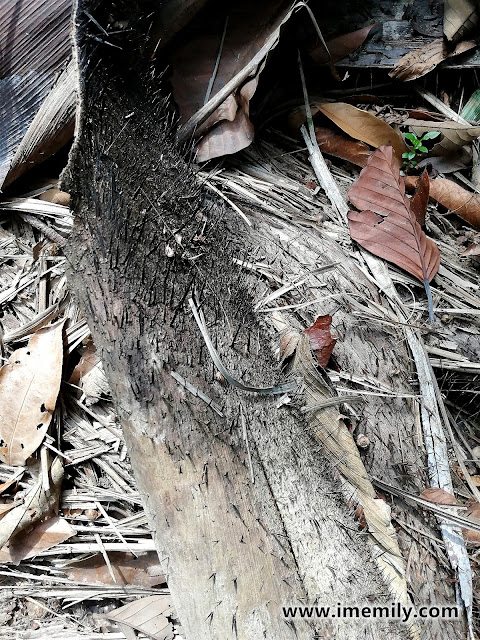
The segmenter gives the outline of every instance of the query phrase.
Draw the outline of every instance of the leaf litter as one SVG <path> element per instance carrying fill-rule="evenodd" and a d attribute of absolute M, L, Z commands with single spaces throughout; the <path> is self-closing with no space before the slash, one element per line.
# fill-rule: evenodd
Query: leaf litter
<path fill-rule="evenodd" d="M 126 449 L 107 389 L 95 380 L 92 384 L 99 391 L 85 394 L 86 371 L 81 368 L 62 388 L 63 418 L 55 405 L 47 431 L 32 451 L 37 467 L 19 469 L 18 479 L 11 481 L 12 469 L 0 467 L 3 483 L 5 531 L 10 527 L 10 545 L 1 550 L 20 560 L 20 570 L 9 564 L 8 597 L 30 597 L 42 593 L 52 601 L 75 607 L 78 600 L 115 598 L 120 604 L 129 598 L 153 597 L 168 637 L 170 621 L 161 617 L 170 605 L 168 593 L 152 583 L 117 585 L 106 565 L 105 553 L 116 576 L 128 562 L 135 564 L 134 556 L 126 548 L 126 540 L 139 557 L 148 558 L 145 569 L 155 571 L 154 545 L 129 466 Z M 71 229 L 72 217 L 62 200 L 42 203 L 36 196 L 3 198 L 0 204 L 4 216 L 21 216 L 0 232 L 0 248 L 4 256 L 15 255 L 13 268 L 4 257 L 1 299 L 8 353 L 38 331 L 48 332 L 49 322 L 65 322 L 66 354 L 88 358 L 89 332 L 66 288 L 61 248 Z M 262 135 L 254 148 L 249 106 L 262 66 L 258 64 L 243 97 L 241 83 L 204 129 L 225 122 L 228 136 L 238 126 L 239 136 L 231 148 L 222 143 L 209 149 L 206 141 L 202 161 L 250 146 L 216 174 L 199 174 L 226 195 L 230 202 L 253 218 L 260 215 L 313 233 L 321 223 L 331 236 L 346 243 L 346 234 L 321 191 L 305 188 L 302 182 L 314 182 L 314 177 L 296 142 L 286 142 L 280 133 Z M 430 205 L 426 219 L 427 231 L 434 231 L 443 260 L 435 279 L 435 294 L 440 313 L 449 318 L 450 327 L 444 326 L 446 347 L 429 346 L 430 359 L 438 372 L 453 372 L 465 387 L 471 379 L 463 373 L 479 364 L 457 354 L 456 334 L 468 328 L 461 314 L 474 314 L 479 307 L 478 286 L 468 264 L 459 260 L 459 248 L 449 237 L 443 214 Z M 315 136 L 321 151 L 365 168 L 375 149 L 391 143 L 399 160 L 405 150 L 402 135 L 366 104 L 359 109 L 343 102 L 321 101 L 317 112 L 325 114 L 337 129 L 316 127 Z M 347 300 L 366 322 L 387 322 L 389 317 L 373 305 L 332 293 L 325 297 L 324 282 L 304 281 L 297 287 L 288 287 L 290 274 L 280 274 L 259 260 L 249 265 L 273 286 L 286 287 L 277 302 L 302 315 L 303 326 L 316 325 L 319 316 L 329 319 L 336 300 Z M 419 181 L 417 176 L 406 177 L 419 192 L 403 205 L 422 222 L 426 207 L 426 184 L 430 189 L 430 199 L 457 213 L 478 206 L 476 195 L 452 181 L 442 184 L 443 178 L 429 179 L 424 171 Z M 392 393 L 373 380 L 362 374 L 355 376 L 326 369 L 340 391 L 376 393 Z M 331 48 L 327 64 L 335 61 L 369 33 L 369 28 L 326 41 Z M 451 132 L 467 147 L 476 139 L 474 126 L 459 127 L 439 119 L 428 122 L 431 130 Z M 337 162 L 329 167 L 334 179 L 347 188 L 356 177 Z M 333 348 L 328 320 L 320 323 L 319 351 Z M 407 288 L 413 285 L 409 275 L 392 267 L 393 282 Z M 87 564 L 98 574 L 94 583 L 74 579 Z M 413 318 L 418 312 L 418 300 L 402 302 Z M 117 611 L 117 622 L 130 624 L 132 611 Z M 299 332 L 285 346 L 290 355 L 295 352 Z M 74 478 L 59 480 L 60 461 Z M 55 530 L 56 525 L 61 529 L 42 542 L 42 528 Z M 406 124 L 419 133 L 425 122 Z M 219 51 L 221 28 L 211 50 Z M 129 626 L 149 633 L 148 629 L 134 623 Z M 435 271 L 428 258 L 427 276 Z M 38 284 L 48 281 L 48 293 Z M 320 365 L 328 366 L 325 351 Z M 468 514 L 476 517 L 475 503 Z M 452 197 L 459 186 L 462 196 Z M 438 198 L 441 185 L 447 193 Z M 394 161 L 388 171 L 395 176 Z M 24 562 L 34 556 L 35 565 Z M 38 512 L 46 519 L 37 523 Z M 71 581 L 57 577 L 70 574 Z M 242 73 L 243 60 L 236 72 Z"/>

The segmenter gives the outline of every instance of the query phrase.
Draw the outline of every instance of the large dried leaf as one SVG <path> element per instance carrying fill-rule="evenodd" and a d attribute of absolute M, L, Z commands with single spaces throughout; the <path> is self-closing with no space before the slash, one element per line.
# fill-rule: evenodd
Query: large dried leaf
<path fill-rule="evenodd" d="M 337 157 L 352 163 L 358 166 L 365 167 L 372 153 L 369 147 L 365 144 L 341 133 L 337 133 L 330 129 L 322 127 L 315 127 L 315 135 L 321 152 Z"/>
<path fill-rule="evenodd" d="M 467 168 L 472 159 L 472 151 L 470 147 L 461 147 L 458 151 L 450 154 L 437 156 L 429 155 L 422 160 L 417 165 L 417 169 L 421 169 L 430 167 L 438 173 L 452 173 Z"/>
<path fill-rule="evenodd" d="M 424 499 L 437 504 L 448 505 L 453 505 L 458 504 L 458 502 L 455 497 L 455 496 L 441 488 L 432 487 L 424 490 L 419 496 Z"/>
<path fill-rule="evenodd" d="M 429 181 L 428 172 L 424 170 L 417 182 L 414 194 L 410 200 L 410 207 L 412 212 L 420 225 L 424 227 L 426 213 L 429 197 Z"/>
<path fill-rule="evenodd" d="M 62 543 L 76 534 L 76 530 L 69 524 L 67 520 L 55 516 L 36 525 L 32 531 L 23 531 L 14 537 L 7 548 L 0 551 L 0 562 L 17 564 L 23 560 L 31 558 L 48 549 Z"/>
<path fill-rule="evenodd" d="M 409 201 L 405 193 L 405 184 L 393 155 L 393 149 L 387 145 L 376 150 L 368 164 L 362 171 L 358 180 L 348 191 L 349 200 L 362 212 L 350 211 L 348 215 L 351 236 L 364 248 L 402 268 L 428 286 L 428 282 L 436 275 L 440 261 L 440 255 L 437 245 L 425 235 L 411 211 Z"/>
<path fill-rule="evenodd" d="M 70 27 L 72 0 L 0 0 L 0 102 L 2 113 L 0 120 L 0 138 L 2 145 L 0 160 L 0 189 L 10 168 L 10 164 L 22 139 L 71 54 Z"/>
<path fill-rule="evenodd" d="M 327 315 L 325 316 L 320 316 L 315 320 L 314 324 L 305 330 L 304 332 L 309 338 L 311 349 L 315 353 L 317 360 L 321 367 L 325 368 L 327 365 L 333 351 L 337 338 L 331 335 L 330 327 L 332 320 L 332 316 Z"/>
<path fill-rule="evenodd" d="M 437 178 L 430 181 L 430 199 L 440 204 L 463 219 L 477 229 L 480 229 L 480 196 L 468 191 L 448 178 Z M 410 176 L 406 181 L 407 188 L 414 188 L 413 181 Z"/>
<path fill-rule="evenodd" d="M 291 15 L 293 3 L 286 8 L 282 0 L 266 3 L 260 3 L 250 0 L 230 6 L 225 13 L 211 10 L 208 14 L 204 12 L 189 26 L 196 30 L 176 47 L 172 56 L 172 77 L 173 95 L 180 111 L 180 123 L 189 123 L 194 116 L 199 114 L 205 105 L 207 90 L 215 68 L 223 33 L 225 36 L 217 70 L 209 97 L 212 99 L 233 82 L 231 93 L 226 95 L 212 111 L 195 126 L 195 136 L 204 135 L 210 139 L 202 141 L 197 160 L 202 161 L 239 151 L 253 142 L 253 129 L 248 116 L 248 103 L 256 88 L 259 74 L 269 52 L 277 43 L 281 26 Z M 225 28 L 227 14 L 228 22 Z"/>
<path fill-rule="evenodd" d="M 443 38 L 439 38 L 431 42 L 424 47 L 413 51 L 400 58 L 392 70 L 389 75 L 399 80 L 406 81 L 414 80 L 425 75 L 431 71 L 446 59 L 460 54 L 472 49 L 477 46 L 478 41 L 465 41 L 458 44 L 453 50 L 449 50 Z"/>
<path fill-rule="evenodd" d="M 375 25 L 373 24 L 361 29 L 332 38 L 326 41 L 328 52 L 321 42 L 311 50 L 309 52 L 310 57 L 318 64 L 323 65 L 338 62 L 353 52 L 362 45 L 371 30 Z"/>
<path fill-rule="evenodd" d="M 439 122 L 421 121 L 413 119 L 406 119 L 403 124 L 410 127 L 417 137 L 421 137 L 426 133 L 430 131 L 439 131 L 442 135 L 441 141 L 435 144 L 429 154 L 430 156 L 450 155 L 457 152 L 464 146 L 470 143 L 480 137 L 480 126 L 476 126 L 466 125 L 451 121 Z"/>
<path fill-rule="evenodd" d="M 9 364 L 4 365 L 0 370 L 0 460 L 10 465 L 24 465 L 27 459 L 40 445 L 47 431 L 55 406 L 60 387 L 63 359 L 63 345 L 62 334 L 64 319 L 55 324 L 37 331 L 24 348 L 19 349 L 12 354 Z"/>
<path fill-rule="evenodd" d="M 403 164 L 402 155 L 406 150 L 405 145 L 402 137 L 389 125 L 384 121 L 374 115 L 346 103 L 325 103 L 319 106 L 319 110 L 346 133 L 353 138 L 364 142 L 376 148 L 387 145 L 392 145 L 399 164 Z"/>
<path fill-rule="evenodd" d="M 173 626 L 167 618 L 173 616 L 172 601 L 170 595 L 153 595 L 134 601 L 107 614 L 107 618 L 120 624 L 125 625 L 157 640 L 173 640 L 174 635 L 173 630 Z"/>
<path fill-rule="evenodd" d="M 131 553 L 121 552 L 110 552 L 109 557 L 112 571 L 116 579 L 116 584 L 135 585 L 151 588 L 166 582 L 165 576 L 159 562 L 157 552 L 146 552 L 134 557 Z M 80 583 L 97 584 L 115 584 L 102 555 L 97 555 L 93 557 L 66 567 L 65 571 L 70 579 Z"/>
<path fill-rule="evenodd" d="M 473 32 L 479 21 L 479 9 L 477 0 L 445 0 L 444 9 L 444 23 L 443 28 L 445 37 L 450 41 L 455 42 L 459 41 L 466 35 Z"/>

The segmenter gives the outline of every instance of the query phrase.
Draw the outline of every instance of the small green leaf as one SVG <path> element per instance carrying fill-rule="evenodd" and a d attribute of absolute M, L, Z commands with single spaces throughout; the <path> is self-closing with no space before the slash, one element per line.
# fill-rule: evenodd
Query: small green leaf
<path fill-rule="evenodd" d="M 409 154 L 407 153 L 403 153 L 402 156 L 402 158 L 408 158 Z"/>
<path fill-rule="evenodd" d="M 412 167 L 415 167 L 418 163 L 415 161 L 411 161 L 411 163 L 410 163 Z"/>
<path fill-rule="evenodd" d="M 407 133 L 406 135 L 405 133 L 405 138 L 413 143 L 414 143 L 419 139 L 414 135 L 416 134 L 411 133 Z"/>
<path fill-rule="evenodd" d="M 424 153 L 428 152 L 428 149 L 424 146 L 422 145 L 418 147 L 418 150 Z"/>
<path fill-rule="evenodd" d="M 423 141 L 437 138 L 440 134 L 440 132 L 431 131 L 424 134 L 424 136 L 422 138 Z"/>
<path fill-rule="evenodd" d="M 408 151 L 407 157 L 409 160 L 413 160 L 411 159 L 415 158 L 415 151 L 410 151 L 409 153 Z"/>

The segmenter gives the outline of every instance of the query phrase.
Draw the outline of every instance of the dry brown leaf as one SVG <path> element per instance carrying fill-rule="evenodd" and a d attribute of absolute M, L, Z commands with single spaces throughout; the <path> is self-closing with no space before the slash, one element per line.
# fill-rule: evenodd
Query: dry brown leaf
<path fill-rule="evenodd" d="M 168 619 L 173 613 L 171 596 L 167 595 L 153 595 L 132 602 L 107 614 L 107 618 L 116 622 L 127 626 L 147 635 L 156 640 L 173 640 L 174 634 L 173 626 Z"/>
<path fill-rule="evenodd" d="M 443 29 L 446 39 L 452 42 L 456 42 L 460 40 L 466 35 L 473 32 L 478 23 L 479 17 L 478 8 L 478 4 L 476 0 L 445 0 L 444 9 L 444 20 Z"/>
<path fill-rule="evenodd" d="M 465 514 L 465 516 L 477 521 L 480 522 L 480 503 L 473 500 L 468 501 L 468 508 Z M 466 528 L 462 528 L 463 537 L 467 542 L 479 544 L 480 542 L 480 532 Z"/>
<path fill-rule="evenodd" d="M 476 47 L 478 43 L 477 41 L 465 41 L 458 44 L 453 51 L 449 51 L 443 38 L 439 38 L 431 42 L 424 47 L 410 52 L 400 59 L 389 74 L 390 76 L 403 81 L 411 81 L 423 76 L 431 71 L 439 64 L 448 58 L 458 55 Z"/>
<path fill-rule="evenodd" d="M 430 180 L 430 199 L 440 204 L 450 211 L 459 216 L 475 228 L 480 230 L 480 196 L 468 191 L 448 178 L 437 178 L 434 180 Z M 406 180 L 406 185 L 407 189 L 414 189 L 414 179 L 409 176 Z"/>
<path fill-rule="evenodd" d="M 53 511 L 58 511 L 58 503 L 60 495 L 60 490 L 64 472 L 63 465 L 61 458 L 57 456 L 52 463 L 49 473 L 50 486 L 48 490 L 44 490 L 41 474 L 36 484 L 29 488 L 25 495 L 23 503 L 17 505 L 8 512 L 0 521 L 0 549 L 16 535 L 29 526 L 33 525 L 45 518 Z"/>
<path fill-rule="evenodd" d="M 429 292 L 428 284 L 437 272 L 440 261 L 440 255 L 437 245 L 425 235 L 410 209 L 410 202 L 405 193 L 404 179 L 399 175 L 399 168 L 393 156 L 393 149 L 388 145 L 376 150 L 368 164 L 362 171 L 358 180 L 348 191 L 349 200 L 362 212 L 350 211 L 348 217 L 351 237 L 367 250 L 395 264 L 423 282 L 428 296 Z M 429 307 L 431 312 L 431 302 L 429 296 Z"/>
<path fill-rule="evenodd" d="M 431 176 L 432 178 L 439 173 L 445 174 L 450 173 L 464 169 L 470 164 L 472 157 L 472 151 L 470 147 L 461 147 L 458 151 L 447 155 L 435 156 L 429 155 L 422 160 L 417 165 L 417 169 L 421 169 L 430 167 L 435 173 Z"/>
<path fill-rule="evenodd" d="M 281 363 L 294 354 L 298 343 L 300 338 L 300 333 L 291 327 L 288 327 L 281 332 L 280 339 L 280 343 L 279 358 Z"/>
<path fill-rule="evenodd" d="M 266 3 L 260 3 L 249 0 L 230 6 L 228 12 L 228 20 L 222 52 L 210 95 L 210 99 L 245 70 L 257 54 L 271 41 L 270 49 L 276 45 L 276 39 L 272 37 L 291 13 L 292 6 L 286 8 L 282 0 Z M 225 16 L 213 11 L 201 14 L 190 25 L 198 30 L 175 48 L 172 59 L 172 77 L 173 95 L 180 111 L 180 123 L 184 124 L 204 106 L 208 86 L 214 70 L 225 25 Z M 248 103 L 256 89 L 259 74 L 263 67 L 267 53 L 235 87 L 233 93 L 204 121 L 195 130 L 196 137 L 207 134 L 209 138 L 201 143 L 196 161 L 203 162 L 215 157 L 236 152 L 249 145 L 253 139 L 253 128 L 248 116 Z M 208 133 L 212 128 L 219 130 L 214 133 Z"/>
<path fill-rule="evenodd" d="M 121 552 L 109 552 L 109 559 L 117 584 L 136 585 L 151 588 L 166 582 L 165 576 L 159 562 L 157 552 L 147 552 L 139 554 L 135 558 L 131 553 Z M 92 558 L 70 565 L 64 569 L 70 579 L 80 583 L 97 584 L 115 584 L 102 556 L 98 554 Z"/>
<path fill-rule="evenodd" d="M 79 362 L 75 367 L 69 380 L 69 383 L 78 386 L 80 386 L 82 378 L 95 367 L 97 366 L 100 361 L 96 348 L 92 340 L 89 339 L 85 347 Z"/>
<path fill-rule="evenodd" d="M 427 171 L 425 169 L 422 174 L 418 179 L 415 191 L 410 201 L 410 207 L 418 222 L 423 227 L 425 223 L 426 209 L 428 204 L 429 196 L 429 179 Z"/>
<path fill-rule="evenodd" d="M 450 505 L 454 505 L 459 504 L 455 497 L 448 492 L 440 488 L 426 488 L 419 496 L 424 499 L 437 504 Z"/>
<path fill-rule="evenodd" d="M 332 353 L 337 340 L 337 338 L 331 335 L 330 326 L 333 318 L 330 315 L 318 316 L 313 325 L 303 331 L 309 338 L 311 350 L 315 352 L 317 360 L 321 367 L 325 368 L 327 365 Z"/>
<path fill-rule="evenodd" d="M 346 103 L 337 102 L 339 103 L 325 103 L 319 106 L 319 110 L 345 132 L 354 139 L 362 141 L 376 148 L 387 145 L 392 145 L 399 164 L 403 164 L 402 155 L 406 150 L 404 140 L 392 127 L 382 120 L 374 115 Z"/>
<path fill-rule="evenodd" d="M 7 548 L 0 550 L 0 562 L 17 564 L 21 561 L 35 556 L 45 550 L 60 544 L 75 535 L 76 531 L 64 518 L 54 517 L 36 525 L 33 530 L 23 531 L 14 537 Z"/>
<path fill-rule="evenodd" d="M 326 41 L 328 53 L 322 43 L 320 43 L 308 52 L 310 56 L 316 64 L 325 65 L 338 62 L 354 51 L 363 44 L 369 33 L 376 24 L 373 24 L 361 29 L 332 38 Z"/>
<path fill-rule="evenodd" d="M 426 132 L 433 131 L 439 131 L 442 135 L 442 139 L 434 145 L 429 154 L 433 156 L 448 155 L 458 151 L 463 147 L 479 137 L 480 137 L 480 126 L 476 126 L 466 125 L 451 121 L 437 122 L 423 121 L 412 119 L 407 119 L 402 124 L 410 127 L 417 137 L 423 136 Z"/>
<path fill-rule="evenodd" d="M 62 319 L 55 324 L 37 331 L 29 341 L 27 346 L 17 350 L 12 354 L 9 364 L 4 365 L 0 370 L 0 460 L 10 465 L 24 465 L 27 459 L 40 445 L 48 429 L 55 406 L 60 386 L 63 361 L 63 348 L 62 331 L 65 320 Z"/>
<path fill-rule="evenodd" d="M 315 135 L 321 152 L 337 157 L 352 163 L 358 166 L 365 167 L 372 153 L 369 147 L 363 143 L 359 141 L 340 133 L 337 133 L 330 129 L 322 127 L 315 127 Z"/>

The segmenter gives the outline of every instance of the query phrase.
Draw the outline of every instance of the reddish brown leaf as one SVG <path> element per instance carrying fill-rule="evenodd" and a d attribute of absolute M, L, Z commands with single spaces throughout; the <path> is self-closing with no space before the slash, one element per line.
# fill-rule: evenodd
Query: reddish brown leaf
<path fill-rule="evenodd" d="M 475 228 L 480 230 L 480 196 L 468 191 L 448 178 L 437 178 L 430 181 L 430 199 L 440 204 L 463 219 Z M 406 179 L 406 185 L 407 189 L 412 189 L 414 180 L 410 177 Z"/>
<path fill-rule="evenodd" d="M 418 179 L 415 191 L 410 201 L 410 207 L 418 222 L 423 227 L 425 223 L 426 210 L 429 197 L 429 180 L 428 173 L 425 169 L 422 174 Z"/>
<path fill-rule="evenodd" d="M 346 133 L 353 138 L 360 140 L 376 148 L 386 145 L 391 145 L 394 149 L 397 160 L 399 164 L 403 164 L 402 155 L 406 150 L 403 138 L 387 123 L 383 120 L 366 111 L 357 108 L 349 104 L 339 102 L 337 103 L 326 103 L 318 105 L 318 109 Z"/>
<path fill-rule="evenodd" d="M 437 246 L 431 239 L 427 238 L 410 210 L 410 203 L 405 193 L 404 179 L 399 175 L 399 169 L 393 155 L 393 147 L 385 146 L 376 150 L 368 164 L 362 171 L 358 180 L 349 190 L 348 195 L 351 202 L 363 212 L 350 211 L 348 215 L 351 236 L 364 248 L 402 268 L 423 282 L 426 287 L 437 272 L 440 261 L 440 254 Z"/>
<path fill-rule="evenodd" d="M 449 51 L 443 38 L 439 38 L 431 42 L 424 47 L 410 52 L 399 60 L 389 74 L 390 76 L 403 81 L 410 81 L 423 76 L 432 70 L 445 59 L 458 55 L 475 47 L 478 43 L 472 40 L 459 43 L 453 51 Z"/>
<path fill-rule="evenodd" d="M 324 368 L 326 367 L 331 355 L 337 339 L 336 337 L 332 337 L 330 329 L 332 318 L 329 314 L 325 316 L 319 316 L 313 325 L 303 332 L 308 336 L 312 350 L 316 352 L 316 356 L 319 364 Z"/>
<path fill-rule="evenodd" d="M 419 496 L 424 499 L 437 504 L 450 505 L 454 505 L 458 503 L 455 496 L 444 490 L 439 488 L 426 488 Z"/>
<path fill-rule="evenodd" d="M 118 584 L 131 585 L 136 585 L 150 588 L 167 582 L 158 560 L 157 552 L 146 552 L 135 557 L 131 553 L 121 552 L 109 552 L 109 558 L 114 575 Z M 70 579 L 80 583 L 97 584 L 114 584 L 110 573 L 102 555 L 96 556 L 74 564 L 70 564 L 65 570 Z"/>
<path fill-rule="evenodd" d="M 316 63 L 322 65 L 338 62 L 361 46 L 367 37 L 370 31 L 375 25 L 373 24 L 358 30 L 341 35 L 326 41 L 328 52 L 327 52 L 322 42 L 308 53 Z"/>
<path fill-rule="evenodd" d="M 315 134 L 319 147 L 322 152 L 342 159 L 350 162 L 358 166 L 365 167 L 372 153 L 368 146 L 361 142 L 343 134 L 337 133 L 330 129 L 321 127 L 315 127 Z"/>

